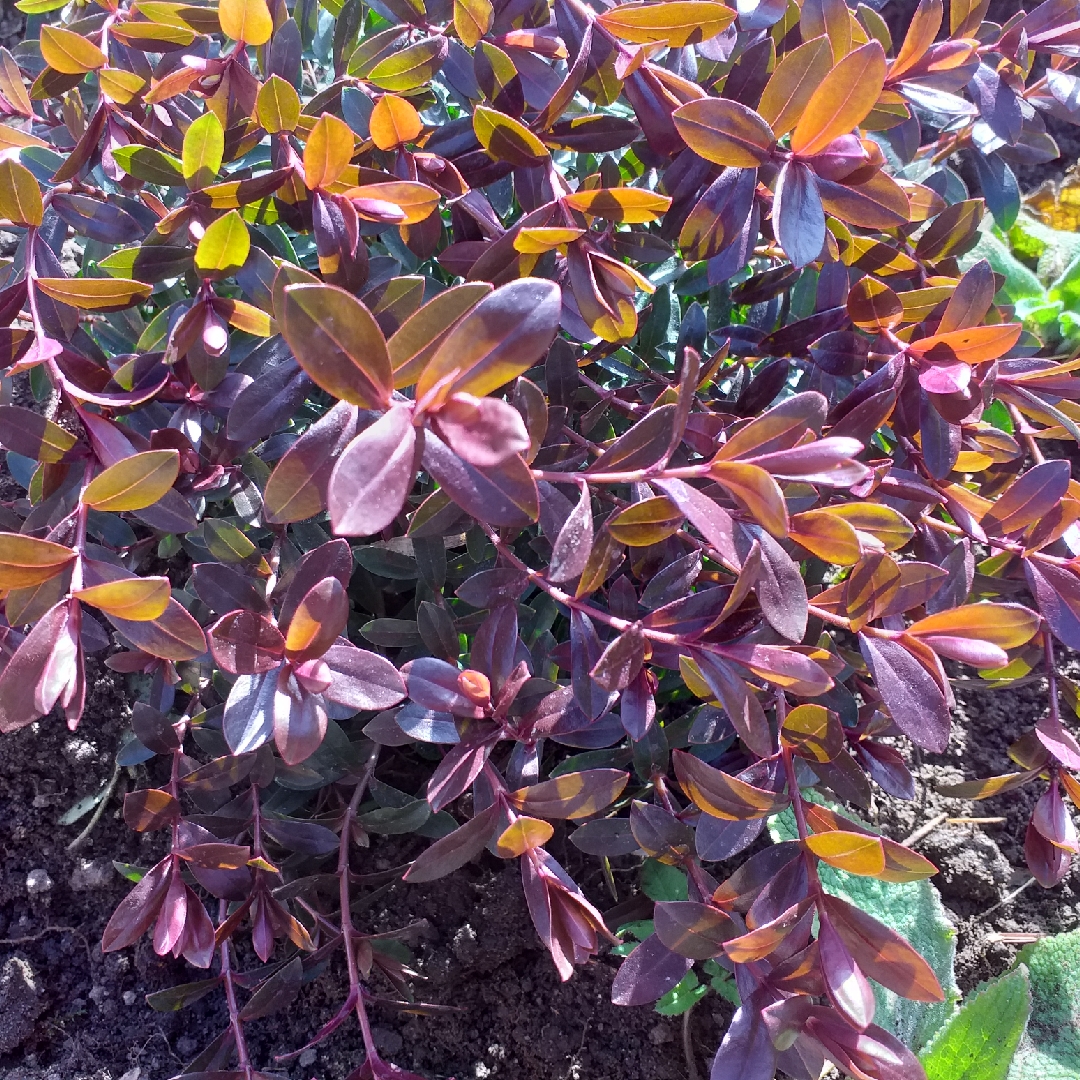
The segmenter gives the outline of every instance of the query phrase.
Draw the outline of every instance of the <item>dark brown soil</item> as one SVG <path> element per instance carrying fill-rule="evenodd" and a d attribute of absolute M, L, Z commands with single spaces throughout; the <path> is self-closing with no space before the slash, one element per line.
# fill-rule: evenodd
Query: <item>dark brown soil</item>
<path fill-rule="evenodd" d="M 135 836 L 119 818 L 119 799 L 115 796 L 85 847 L 73 856 L 64 847 L 81 827 L 56 825 L 64 810 L 106 781 L 127 710 L 121 688 L 108 672 L 96 681 L 89 717 L 74 736 L 54 719 L 6 737 L 0 780 L 0 846 L 6 852 L 0 882 L 0 968 L 11 955 L 27 962 L 40 995 L 37 1022 L 23 1018 L 26 1038 L 0 1060 L 4 1080 L 106 1080 L 140 1067 L 140 1080 L 160 1080 L 180 1070 L 226 1023 L 223 1003 L 214 995 L 178 1013 L 156 1014 L 144 1003 L 145 994 L 194 977 L 184 964 L 158 959 L 146 939 L 131 952 L 102 956 L 99 943 L 103 925 L 130 886 L 110 867 L 110 858 L 145 865 L 156 859 L 161 840 L 153 835 Z M 561 985 L 529 922 L 517 871 L 486 855 L 487 862 L 427 887 L 400 885 L 367 914 L 367 927 L 381 932 L 422 918 L 429 924 L 414 947 L 422 965 L 417 998 L 458 1010 L 434 1018 L 377 1011 L 375 1035 L 387 1058 L 431 1076 L 621 1080 L 633 1076 L 675 1080 L 686 1075 L 680 1023 L 643 1010 L 620 1009 L 610 1004 L 610 985 L 617 962 L 609 958 L 581 970 L 570 983 Z M 332 972 L 304 990 L 298 1004 L 285 1013 L 249 1026 L 255 1059 L 271 1069 L 273 1055 L 302 1046 L 337 1007 L 343 996 L 341 972 Z M 348 1025 L 319 1048 L 316 1060 L 280 1069 L 290 1077 L 343 1078 L 363 1060 L 358 1030 Z M 718 1027 L 709 1005 L 693 1014 L 702 1057 L 716 1043 Z M 373 871 L 401 862 L 402 846 L 388 839 L 370 849 L 366 862 Z M 605 907 L 612 904 L 596 872 L 581 877 L 592 898 Z M 26 880 L 33 871 L 45 871 L 52 885 L 46 892 L 30 896 Z M 8 1034 L 0 1017 L 0 1046 Z"/>

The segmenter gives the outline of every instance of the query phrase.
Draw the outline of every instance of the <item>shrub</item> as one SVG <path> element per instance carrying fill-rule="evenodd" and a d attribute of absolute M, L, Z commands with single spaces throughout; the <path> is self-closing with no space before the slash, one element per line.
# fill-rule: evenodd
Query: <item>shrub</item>
<path fill-rule="evenodd" d="M 358 0 L 221 0 L 217 5 L 23 0 L 28 40 L 0 58 L 0 212 L 21 237 L 0 291 L 5 389 L 23 373 L 40 407 L 1 406 L 0 439 L 24 496 L 0 508 L 0 729 L 10 732 L 59 710 L 74 729 L 85 706 L 84 654 L 95 652 L 139 689 L 123 763 L 144 763 L 157 785 L 127 794 L 123 815 L 134 830 L 162 830 L 162 853 L 110 919 L 102 947 L 121 950 L 151 931 L 154 949 L 218 973 L 156 997 L 168 1009 L 220 987 L 232 1022 L 188 1068 L 197 1074 L 255 1077 L 243 1024 L 292 1002 L 306 973 L 340 956 L 350 990 L 318 1042 L 356 1013 L 368 1053 L 355 1078 L 407 1077 L 377 1055 L 366 1017 L 382 986 L 407 994 L 407 934 L 368 934 L 350 905 L 371 881 L 359 852 L 369 834 L 420 834 L 405 881 L 433 881 L 482 853 L 519 860 L 530 916 L 563 979 L 613 937 L 602 915 L 544 846 L 563 820 L 580 851 L 609 860 L 640 855 L 682 883 L 618 970 L 615 1001 L 649 1003 L 681 983 L 696 961 L 733 974 L 740 1004 L 715 1058 L 712 1075 L 816 1077 L 826 1059 L 857 1078 L 922 1078 L 914 1052 L 874 1021 L 872 981 L 916 1002 L 944 1000 L 935 972 L 900 935 L 820 884 L 819 865 L 895 884 L 932 876 L 928 861 L 805 794 L 812 787 L 865 807 L 872 787 L 909 799 L 915 788 L 894 736 L 937 754 L 949 745 L 955 662 L 997 685 L 1037 675 L 1048 681 L 1049 713 L 1011 749 L 1020 771 L 952 788 L 963 799 L 1040 785 L 1025 845 L 1031 872 L 1048 888 L 1065 877 L 1078 842 L 1064 794 L 1080 803 L 1080 747 L 1060 719 L 1057 648 L 1080 647 L 1080 498 L 1067 461 L 1045 455 L 1080 437 L 1076 360 L 1050 356 L 1015 316 L 1000 267 L 971 251 L 1018 216 L 1015 165 L 1057 156 L 1044 119 L 1078 117 L 1075 2 L 1051 0 L 1001 26 L 984 21 L 988 1 L 953 0 L 944 38 L 942 0 L 923 0 L 897 50 L 876 11 L 837 0 L 627 3 Z M 791 807 L 795 838 L 752 849 L 769 817 Z M 410 793 L 379 777 L 385 761 L 424 781 Z M 973 163 L 983 196 L 971 199 L 949 160 Z M 79 240 L 78 274 L 59 259 L 70 228 Z M 708 866 L 753 851 L 721 882 Z M 240 971 L 247 940 L 267 969 Z"/>

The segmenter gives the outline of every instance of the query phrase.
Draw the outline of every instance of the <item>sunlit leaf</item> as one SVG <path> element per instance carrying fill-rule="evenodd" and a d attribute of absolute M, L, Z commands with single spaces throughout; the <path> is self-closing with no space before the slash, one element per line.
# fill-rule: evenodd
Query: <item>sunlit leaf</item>
<path fill-rule="evenodd" d="M 93 479 L 82 492 L 82 502 L 93 509 L 116 512 L 141 510 L 160 500 L 172 486 L 179 473 L 179 454 L 174 450 L 159 450 L 140 453 L 126 458 L 105 470 Z"/>

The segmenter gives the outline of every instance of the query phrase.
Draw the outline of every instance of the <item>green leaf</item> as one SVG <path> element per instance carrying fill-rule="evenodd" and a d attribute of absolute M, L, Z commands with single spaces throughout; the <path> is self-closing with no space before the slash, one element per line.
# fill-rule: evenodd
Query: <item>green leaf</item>
<path fill-rule="evenodd" d="M 1031 998 L 1027 968 L 1020 968 L 979 988 L 937 1033 L 922 1053 L 921 1060 L 929 1080 L 1005 1080 L 1015 1051 L 1026 1028 Z"/>
<path fill-rule="evenodd" d="M 655 901 L 685 901 L 688 897 L 686 873 L 677 867 L 665 864 L 655 859 L 649 858 L 642 864 L 641 887 L 646 896 Z"/>
<path fill-rule="evenodd" d="M 34 15 L 46 13 L 60 8 L 66 5 L 67 0 L 17 0 L 16 8 L 22 12 L 29 15 Z"/>
<path fill-rule="evenodd" d="M 1004 290 L 1013 301 L 1029 297 L 1044 297 L 1044 289 L 1037 276 L 1014 257 L 1007 247 L 990 230 L 983 230 L 976 245 L 958 261 L 962 269 L 968 269 L 981 259 L 986 259 L 994 271 L 1005 276 Z"/>
<path fill-rule="evenodd" d="M 937 891 L 926 879 L 904 883 L 887 883 L 873 878 L 857 876 L 821 863 L 819 873 L 826 891 L 847 900 L 904 937 L 931 966 L 946 995 L 945 1003 L 929 1004 L 905 999 L 877 984 L 872 984 L 877 1004 L 874 1021 L 916 1051 L 922 1048 L 946 1020 L 960 996 L 954 973 L 956 931 L 949 921 Z M 797 839 L 797 831 L 792 812 L 790 808 L 769 820 L 769 832 L 774 842 Z M 873 828 L 849 812 L 805 790 L 803 797 L 823 804 L 867 828 Z"/>
<path fill-rule="evenodd" d="M 146 870 L 136 865 L 113 860 L 113 866 L 122 877 L 132 882 L 137 883 L 145 876 Z"/>
<path fill-rule="evenodd" d="M 233 210 L 211 223 L 198 244 L 195 255 L 195 267 L 202 274 L 219 276 L 233 273 L 245 264 L 251 245 L 250 236 L 247 226 L 238 212 Z"/>
<path fill-rule="evenodd" d="M 1047 938 L 1025 947 L 1018 956 L 1017 963 L 1026 965 L 1031 985 L 1031 1012 L 1027 1030 L 1018 1047 L 1007 1080 L 1075 1080 L 1080 1074 L 1080 930 Z"/>
<path fill-rule="evenodd" d="M 680 1015 L 686 1012 L 703 997 L 709 992 L 709 986 L 701 983 L 696 973 L 691 969 L 678 984 L 666 993 L 656 1002 L 654 1009 L 659 1015 L 672 1016 Z"/>
<path fill-rule="evenodd" d="M 138 179 L 164 186 L 178 186 L 184 184 L 184 176 L 182 164 L 178 159 L 150 147 L 134 145 L 115 147 L 112 152 L 115 161 L 128 174 Z"/>
<path fill-rule="evenodd" d="M 224 155 L 224 130 L 216 115 L 209 110 L 190 125 L 184 137 L 182 158 L 183 176 L 191 190 L 197 190 L 209 184 L 217 175 L 221 167 Z"/>

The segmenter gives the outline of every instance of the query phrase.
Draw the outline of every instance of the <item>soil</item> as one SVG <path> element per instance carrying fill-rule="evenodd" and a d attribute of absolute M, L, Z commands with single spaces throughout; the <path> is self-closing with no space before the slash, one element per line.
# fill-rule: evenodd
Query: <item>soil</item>
<path fill-rule="evenodd" d="M 215 993 L 177 1013 L 156 1013 L 145 1004 L 145 994 L 196 978 L 185 964 L 157 957 L 145 938 L 135 949 L 105 956 L 100 952 L 101 929 L 130 887 L 112 868 L 111 859 L 147 866 L 156 859 L 160 839 L 131 832 L 119 817 L 126 771 L 92 832 L 75 854 L 66 849 L 87 819 L 66 827 L 57 823 L 67 808 L 107 784 L 130 707 L 122 679 L 91 658 L 87 677 L 92 689 L 84 723 L 74 734 L 53 718 L 4 738 L 0 771 L 0 1080 L 162 1080 L 179 1072 L 226 1024 L 222 997 Z M 373 1017 L 375 1041 L 388 1060 L 431 1077 L 464 1080 L 681 1080 L 707 1074 L 708 1061 L 730 1016 L 730 1007 L 712 994 L 691 1012 L 688 1062 L 682 1020 L 610 1004 L 610 985 L 619 960 L 604 955 L 563 985 L 530 925 L 517 871 L 485 853 L 482 860 L 431 886 L 396 885 L 365 913 L 367 929 L 381 932 L 419 919 L 417 999 L 445 1010 L 432 1016 L 377 1009 Z M 901 841 L 943 814 L 1005 819 L 980 826 L 941 823 L 913 845 L 941 868 L 934 880 L 958 930 L 957 976 L 964 992 L 1007 968 L 1019 947 L 999 935 L 1059 933 L 1080 926 L 1080 865 L 1053 891 L 1037 887 L 1024 866 L 1022 838 L 1037 790 L 1032 787 L 968 807 L 935 794 L 935 785 L 1010 771 L 1007 747 L 1045 711 L 1045 687 L 1038 683 L 1018 690 L 960 693 L 949 751 L 911 762 L 921 793 L 908 804 L 879 794 L 869 816 L 885 834 Z M 350 1022 L 300 1062 L 276 1064 L 273 1057 L 301 1046 L 336 1010 L 344 994 L 343 972 L 333 969 L 306 987 L 294 1008 L 246 1027 L 254 1060 L 285 1078 L 342 1080 L 363 1060 L 359 1031 Z M 614 903 L 595 861 L 584 859 L 558 834 L 552 848 L 602 911 Z M 1063 158 L 1018 172 L 1024 191 L 1061 174 L 1080 155 L 1080 128 L 1052 123 Z M 407 841 L 376 837 L 366 861 L 374 871 L 389 869 L 416 854 Z M 883 9 L 898 41 L 915 5 L 914 0 L 893 0 Z M 18 42 L 21 19 L 5 0 L 0 7 L 0 42 Z M 992 0 L 990 18 L 1011 15 L 1016 0 Z M 615 872 L 620 901 L 631 895 L 633 874 Z"/>

